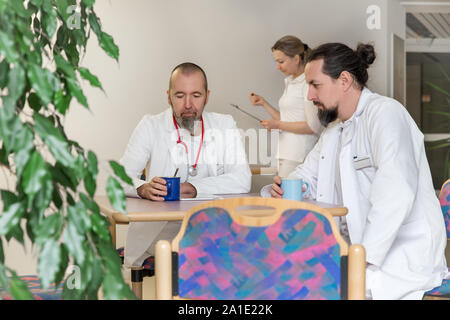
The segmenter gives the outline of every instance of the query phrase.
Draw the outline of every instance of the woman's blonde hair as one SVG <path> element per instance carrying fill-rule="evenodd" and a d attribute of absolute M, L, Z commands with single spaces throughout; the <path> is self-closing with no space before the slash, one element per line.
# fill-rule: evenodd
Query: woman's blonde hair
<path fill-rule="evenodd" d="M 297 55 L 301 58 L 300 62 L 303 66 L 308 56 L 311 52 L 311 48 L 309 48 L 307 44 L 304 44 L 301 40 L 296 37 L 291 35 L 287 35 L 278 40 L 271 48 L 272 51 L 277 50 L 281 51 L 286 55 L 293 58 Z"/>

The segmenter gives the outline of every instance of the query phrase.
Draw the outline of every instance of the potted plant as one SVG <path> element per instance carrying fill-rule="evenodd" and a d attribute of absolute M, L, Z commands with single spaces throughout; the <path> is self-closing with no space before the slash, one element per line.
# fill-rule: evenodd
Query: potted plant
<path fill-rule="evenodd" d="M 63 121 L 72 100 L 76 99 L 84 107 L 89 108 L 88 102 L 79 84 L 81 79 L 86 80 L 93 86 L 103 90 L 99 79 L 88 70 L 80 65 L 80 56 L 85 53 L 88 40 L 94 33 L 105 53 L 118 62 L 119 50 L 111 36 L 102 30 L 100 21 L 93 8 L 95 0 L 39 0 L 19 1 L 0 0 L 0 170 L 7 170 L 14 178 L 7 188 L 0 191 L 2 201 L 0 219 L 0 287 L 6 288 L 15 299 L 30 299 L 31 295 L 24 283 L 19 280 L 15 271 L 5 266 L 4 245 L 13 238 L 23 244 L 26 235 L 38 250 L 38 274 L 44 289 L 55 283 L 61 283 L 69 266 L 75 265 L 79 274 L 79 285 L 65 283 L 63 293 L 64 299 L 97 299 L 101 287 L 105 299 L 135 298 L 121 274 L 119 257 L 112 245 L 107 220 L 102 216 L 94 199 L 98 169 L 97 158 L 94 152 L 87 150 L 66 136 Z M 108 178 L 106 190 L 112 205 L 121 212 L 125 212 L 125 196 L 120 182 L 131 183 L 122 166 L 113 160 L 109 162 L 115 175 Z"/>
<path fill-rule="evenodd" d="M 432 88 L 437 92 L 443 95 L 442 101 L 447 102 L 443 104 L 425 104 L 425 112 L 438 116 L 439 121 L 435 125 L 437 129 L 442 132 L 447 132 L 450 128 L 450 92 L 445 88 L 431 81 L 425 81 L 425 83 Z M 430 150 L 437 149 L 444 149 L 445 153 L 444 164 L 444 181 L 450 177 L 450 138 L 445 138 L 434 141 L 427 142 L 427 146 Z M 444 68 L 441 64 L 436 64 L 437 67 L 442 74 L 444 83 L 450 84 L 450 78 Z"/>

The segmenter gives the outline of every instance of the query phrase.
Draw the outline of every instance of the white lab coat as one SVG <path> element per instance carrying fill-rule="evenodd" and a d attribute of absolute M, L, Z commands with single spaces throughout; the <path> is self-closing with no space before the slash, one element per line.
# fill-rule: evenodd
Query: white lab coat
<path fill-rule="evenodd" d="M 251 174 L 239 130 L 231 116 L 215 113 L 203 112 L 204 132 L 203 145 L 200 154 L 198 168 L 204 177 L 197 177 L 188 180 L 196 189 L 198 194 L 220 194 L 249 193 L 251 185 Z M 176 168 L 180 168 L 177 176 L 181 176 L 181 183 L 187 180 L 187 156 L 184 147 L 177 143 L 178 136 L 173 121 L 171 107 L 158 115 L 145 115 L 133 132 L 124 154 L 120 161 L 127 173 L 133 179 L 134 187 L 123 185 L 127 196 L 137 197 L 136 189 L 154 177 L 173 176 Z M 139 266 L 148 255 L 145 251 L 152 253 L 155 240 L 158 234 L 166 228 L 173 228 L 168 234 L 176 233 L 176 226 L 169 227 L 167 222 L 141 222 L 130 224 L 127 239 L 125 251 L 125 265 L 130 266 Z M 140 179 L 142 171 L 146 167 L 147 176 L 145 181 Z M 181 137 L 188 135 L 186 130 L 180 129 Z M 199 149 L 195 148 L 195 156 Z"/>
<path fill-rule="evenodd" d="M 424 292 L 440 285 L 447 272 L 447 268 L 444 253 L 446 242 L 445 227 L 441 209 L 432 184 L 431 175 L 424 148 L 424 137 L 404 107 L 395 100 L 372 93 L 367 89 L 363 89 L 357 108 L 352 118 L 344 123 L 338 123 L 326 129 L 304 163 L 288 176 L 303 178 L 310 183 L 310 197 L 325 202 L 334 203 L 338 201 L 335 185 L 336 169 L 336 153 L 341 132 L 342 145 L 339 157 L 343 204 L 350 210 L 346 218 L 351 242 L 362 244 L 366 250 L 366 261 L 370 264 L 367 270 L 367 287 L 374 299 L 421 299 Z"/>

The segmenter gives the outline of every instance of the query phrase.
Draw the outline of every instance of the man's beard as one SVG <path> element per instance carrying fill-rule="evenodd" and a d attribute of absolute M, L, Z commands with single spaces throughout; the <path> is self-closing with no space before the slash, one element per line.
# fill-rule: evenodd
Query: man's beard
<path fill-rule="evenodd" d="M 318 108 L 318 117 L 321 123 L 324 127 L 327 127 L 329 123 L 330 123 L 336 120 L 338 116 L 338 107 L 337 105 L 331 109 L 326 109 L 324 105 L 322 103 L 318 102 L 312 102 L 317 106 L 323 106 L 323 109 Z"/>
<path fill-rule="evenodd" d="M 197 116 L 197 113 L 196 113 L 192 116 L 187 117 L 182 114 L 181 116 L 177 116 L 174 112 L 175 116 L 175 118 L 177 123 L 180 127 L 189 131 L 191 135 L 194 135 L 194 133 L 196 126 L 195 127 L 196 122 L 201 118 Z"/>
<path fill-rule="evenodd" d="M 177 123 L 180 127 L 189 131 L 191 135 L 194 135 L 196 126 L 195 125 L 197 121 L 201 118 L 201 113 L 199 116 L 195 111 L 192 116 L 183 116 L 183 112 L 179 117 L 174 110 L 172 102 L 169 96 L 170 105 L 171 107 Z"/>

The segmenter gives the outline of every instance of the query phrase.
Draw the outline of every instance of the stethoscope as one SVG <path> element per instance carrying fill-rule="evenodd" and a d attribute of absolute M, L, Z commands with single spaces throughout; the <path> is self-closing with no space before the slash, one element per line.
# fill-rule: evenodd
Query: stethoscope
<path fill-rule="evenodd" d="M 197 169 L 198 161 L 201 150 L 203 144 L 204 132 L 204 128 L 203 119 L 201 116 L 201 120 L 202 132 L 200 145 L 198 150 L 196 160 L 194 165 L 189 166 L 188 162 L 187 161 L 188 169 L 188 175 L 193 177 L 197 175 L 198 171 Z M 183 145 L 185 149 L 187 155 L 188 157 L 188 148 L 185 142 L 182 141 L 181 138 L 178 126 L 174 115 L 173 116 L 173 120 L 175 127 L 176 128 L 178 137 L 177 144 L 179 143 Z"/>

